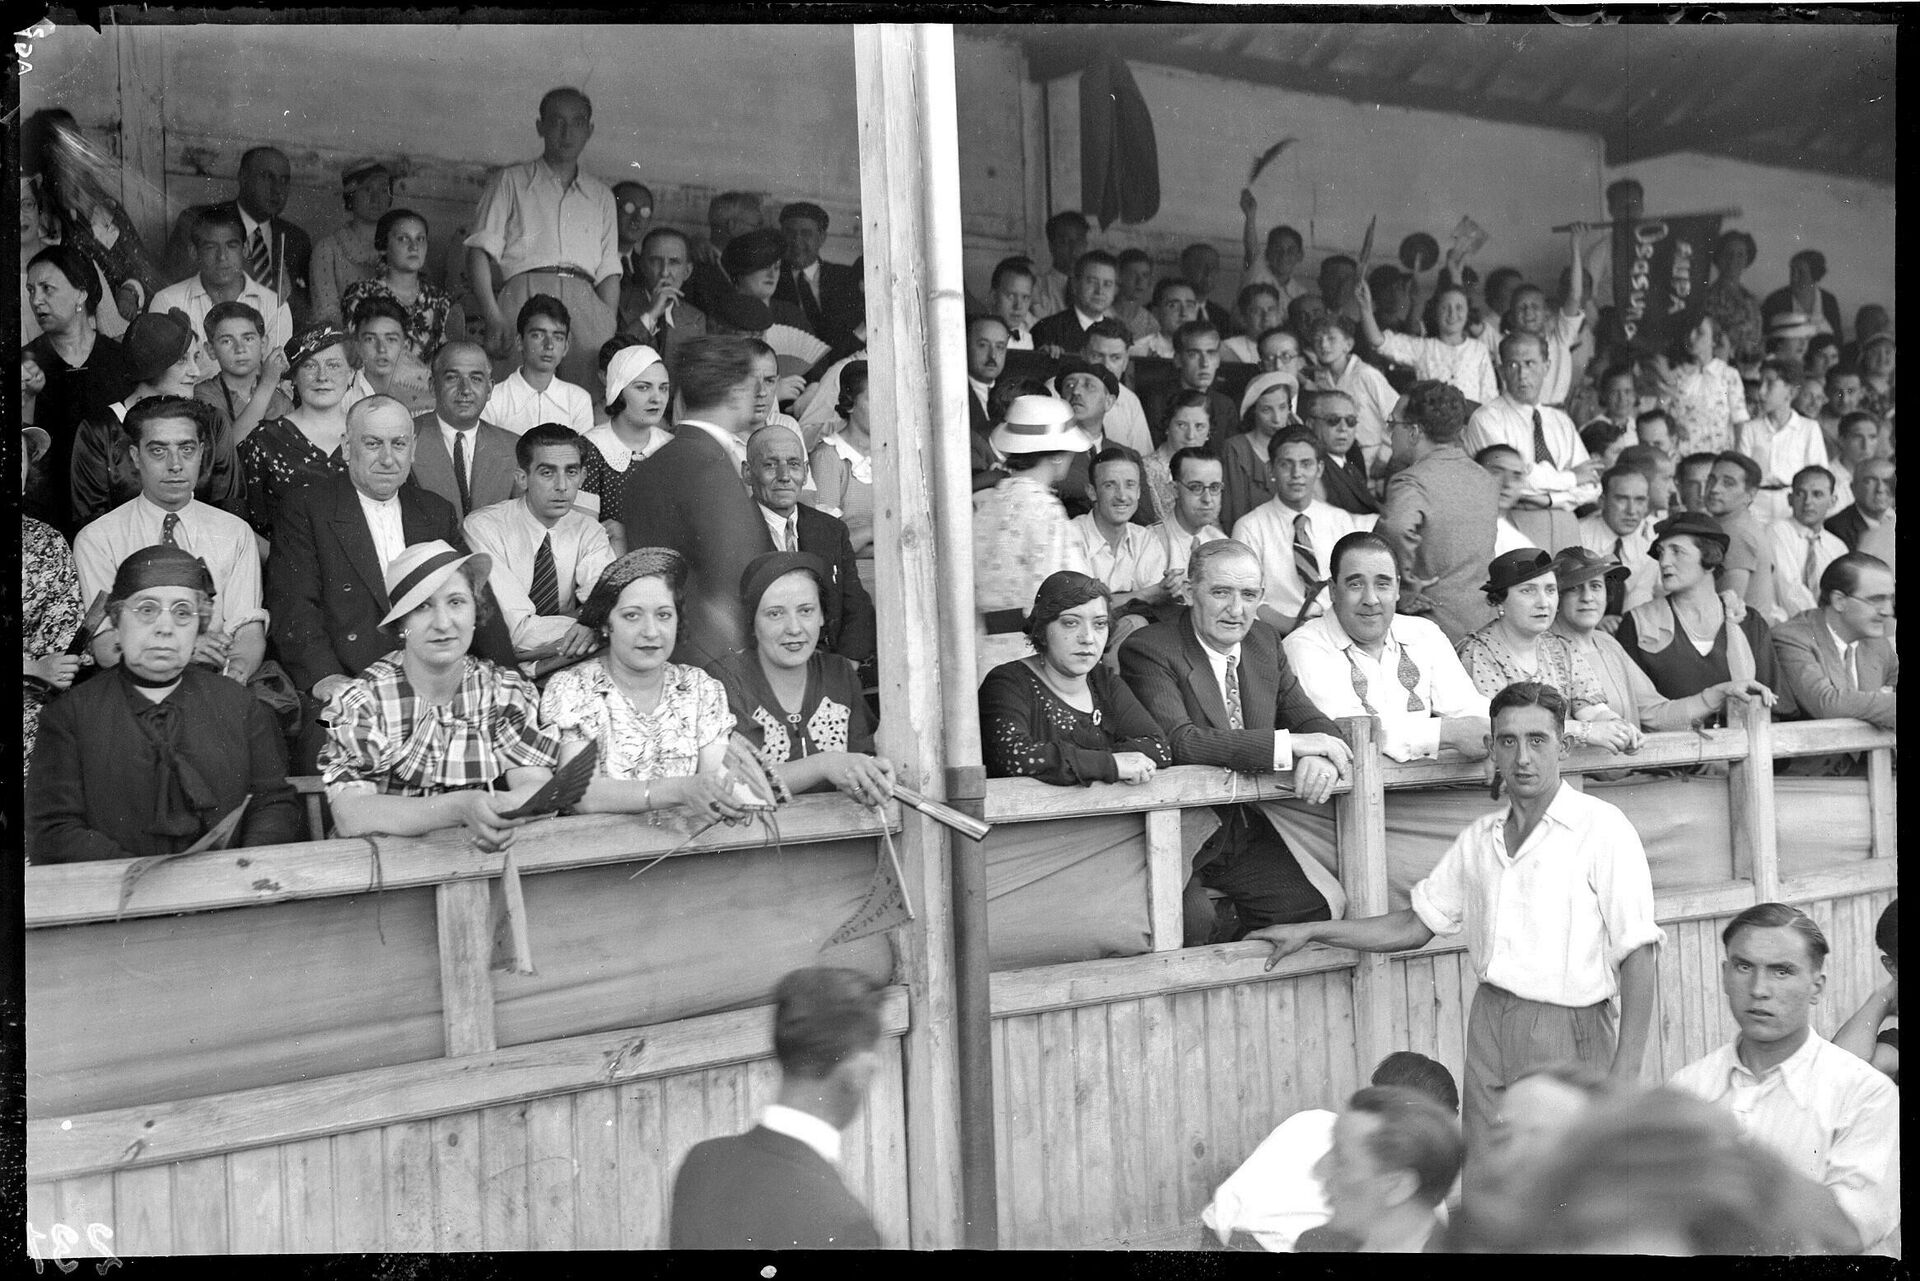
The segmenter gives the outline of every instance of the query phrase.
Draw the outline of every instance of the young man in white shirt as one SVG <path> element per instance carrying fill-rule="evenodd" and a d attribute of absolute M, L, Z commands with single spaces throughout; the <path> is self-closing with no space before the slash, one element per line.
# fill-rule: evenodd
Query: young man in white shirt
<path fill-rule="evenodd" d="M 1243 215 L 1243 245 L 1244 261 L 1242 285 L 1265 284 L 1275 288 L 1281 313 L 1293 299 L 1312 293 L 1312 288 L 1294 279 L 1294 274 L 1304 260 L 1304 239 L 1293 226 L 1278 224 L 1268 231 L 1264 244 L 1264 253 L 1257 252 L 1261 246 L 1257 225 L 1258 201 L 1250 189 L 1242 189 L 1239 202 Z"/>
<path fill-rule="evenodd" d="M 254 281 L 245 273 L 247 234 L 237 207 L 218 204 L 200 213 L 194 226 L 191 241 L 198 268 L 196 274 L 156 292 L 146 310 L 163 315 L 174 308 L 184 312 L 195 335 L 204 333 L 207 313 L 219 302 L 240 301 L 252 307 L 267 321 L 265 338 L 268 348 L 283 348 L 292 335 L 292 319 L 288 304 L 277 297 L 269 284 Z"/>
<path fill-rule="evenodd" d="M 1228 537 L 1218 524 L 1224 491 L 1223 466 L 1218 456 L 1203 448 L 1190 448 L 1177 451 L 1168 462 L 1175 489 L 1174 510 L 1151 529 L 1163 545 L 1170 596 L 1167 605 L 1188 604 L 1186 573 L 1193 547 Z"/>
<path fill-rule="evenodd" d="M 1134 341 L 1129 350 L 1133 356 L 1151 356 L 1171 360 L 1175 355 L 1174 338 L 1180 328 L 1196 319 L 1200 313 L 1199 297 L 1191 284 L 1177 277 L 1163 277 L 1154 286 L 1150 308 L 1156 324 L 1156 330 Z"/>
<path fill-rule="evenodd" d="M 1527 466 L 1519 451 L 1506 444 L 1493 444 L 1485 447 L 1473 455 L 1474 461 L 1498 483 L 1497 511 L 1492 555 L 1496 557 L 1507 552 L 1535 545 L 1514 523 L 1512 516 L 1521 504 L 1533 497 L 1527 493 Z"/>
<path fill-rule="evenodd" d="M 175 395 L 147 398 L 128 411 L 124 437 L 140 481 L 140 494 L 86 525 L 75 539 L 74 554 L 82 600 L 89 601 L 111 588 L 121 561 L 141 548 L 161 544 L 179 547 L 205 562 L 215 585 L 212 613 L 195 642 L 193 660 L 245 684 L 265 658 L 267 614 L 262 607 L 261 563 L 252 529 L 243 519 L 194 499 L 196 479 L 211 449 L 218 411 L 204 402 Z M 104 668 L 119 662 L 119 644 L 113 627 L 104 625 L 91 644 L 94 660 Z"/>
<path fill-rule="evenodd" d="M 1629 571 L 1626 579 L 1609 579 L 1607 607 L 1601 625 L 1610 635 L 1625 612 L 1653 599 L 1659 584 L 1659 568 L 1650 551 L 1654 524 L 1650 514 L 1651 485 L 1644 471 L 1619 463 L 1602 475 L 1600 510 L 1579 523 L 1580 545 L 1597 554 L 1612 557 Z"/>
<path fill-rule="evenodd" d="M 1810 1026 L 1810 1009 L 1824 991 L 1828 942 L 1816 923 L 1801 910 L 1781 903 L 1761 903 L 1738 914 L 1723 931 L 1722 984 L 1739 1033 L 1733 1042 L 1678 1070 L 1667 1085 L 1731 1109 L 1746 1135 L 1776 1152 L 1795 1169 L 1828 1189 L 1859 1235 L 1860 1248 L 1867 1253 L 1898 1255 L 1900 1215 L 1900 1114 L 1898 1087 L 1869 1063 L 1826 1041 Z"/>
<path fill-rule="evenodd" d="M 523 433 L 515 444 L 521 496 L 481 508 L 465 518 L 464 529 L 469 546 L 492 557 L 489 582 L 511 636 L 515 655 L 529 673 L 540 659 L 582 657 L 599 645 L 598 633 L 575 622 L 580 607 L 614 557 L 606 531 L 595 517 L 573 509 L 584 471 L 586 440 L 570 428 L 544 422 Z"/>
<path fill-rule="evenodd" d="M 1535 335 L 1515 331 L 1502 339 L 1499 351 L 1506 388 L 1500 397 L 1479 407 L 1469 419 L 1463 446 L 1476 456 L 1489 445 L 1504 444 L 1517 451 L 1527 468 L 1526 488 L 1513 520 L 1533 544 L 1553 553 L 1580 542 L 1574 509 L 1599 498 L 1599 465 L 1591 459 L 1569 416 L 1545 402 L 1542 393 L 1547 370 L 1547 344 Z"/>
<path fill-rule="evenodd" d="M 1466 759 L 1484 759 L 1489 732 L 1488 699 L 1477 690 L 1441 629 L 1428 619 L 1396 613 L 1400 591 L 1398 565 L 1389 543 L 1369 530 L 1343 536 L 1330 551 L 1328 595 L 1331 611 L 1296 628 L 1282 644 L 1286 657 L 1313 703 L 1331 718 L 1370 716 L 1378 718 L 1381 753 L 1396 761 L 1436 757 L 1444 745 Z"/>
<path fill-rule="evenodd" d="M 1413 951 L 1439 935 L 1465 934 L 1469 958 L 1480 981 L 1468 1019 L 1463 1118 L 1469 1162 L 1486 1160 L 1501 1091 L 1531 1067 L 1560 1059 L 1588 1063 L 1623 1083 L 1637 1080 L 1657 995 L 1655 961 L 1664 936 L 1655 919 L 1650 871 L 1636 829 L 1618 808 L 1563 785 L 1559 774 L 1569 705 L 1557 690 L 1533 681 L 1508 686 L 1491 700 L 1489 745 L 1498 783 L 1509 789 L 1508 805 L 1469 824 L 1411 895 L 1411 906 L 1379 917 L 1263 927 L 1247 936 L 1272 945 L 1269 967 L 1310 943 L 1373 952 Z M 1619 996 L 1618 1037 L 1611 1000 Z"/>
<path fill-rule="evenodd" d="M 1793 476 L 1789 497 L 1790 516 L 1764 526 L 1775 568 L 1774 593 L 1778 618 L 1767 619 L 1770 625 L 1815 607 L 1819 602 L 1819 583 L 1828 566 L 1848 551 L 1844 543 L 1823 525 L 1833 506 L 1833 475 L 1826 467 L 1814 465 L 1803 468 Z"/>
<path fill-rule="evenodd" d="M 1372 527 L 1377 517 L 1351 514 L 1314 497 L 1324 463 L 1324 453 L 1317 438 L 1305 428 L 1289 428 L 1275 435 L 1268 448 L 1268 464 L 1275 497 L 1237 520 L 1231 536 L 1253 550 L 1260 560 L 1266 596 L 1258 615 L 1285 636 L 1299 624 L 1324 612 L 1325 606 L 1320 593 L 1327 580 L 1329 560 L 1334 545 L 1347 534 Z"/>
<path fill-rule="evenodd" d="M 557 422 L 583 435 L 594 427 L 592 401 L 586 389 L 558 378 L 556 372 L 570 351 L 572 322 L 569 311 L 560 300 L 549 295 L 534 295 L 522 306 L 516 321 L 522 356 L 520 366 L 504 380 L 494 386 L 482 417 L 517 436 L 540 423 Z"/>
<path fill-rule="evenodd" d="M 1786 492 L 1797 472 L 1809 466 L 1826 467 L 1830 459 L 1819 424 L 1791 409 L 1795 392 L 1794 367 L 1777 357 L 1770 357 L 1761 364 L 1758 414 L 1735 428 L 1739 450 L 1759 463 L 1764 477 L 1752 508 L 1754 516 L 1764 523 L 1784 521 L 1790 516 Z"/>
<path fill-rule="evenodd" d="M 1091 568 L 1090 574 L 1105 583 L 1111 592 L 1110 609 L 1116 616 L 1124 606 L 1136 600 L 1149 607 L 1163 604 L 1169 597 L 1164 541 L 1156 537 L 1149 527 L 1134 523 L 1144 484 L 1144 476 L 1137 453 L 1124 447 L 1109 446 L 1095 455 L 1090 468 L 1091 481 L 1086 490 L 1092 509 L 1069 522 L 1072 535 L 1079 543 Z"/>
<path fill-rule="evenodd" d="M 1341 391 L 1350 398 L 1358 415 L 1357 440 L 1367 460 L 1369 478 L 1382 475 L 1392 451 L 1387 424 L 1399 396 L 1381 371 L 1354 355 L 1354 339 L 1335 317 L 1327 316 L 1313 322 L 1305 336 L 1317 366 L 1310 383 L 1320 389 Z"/>

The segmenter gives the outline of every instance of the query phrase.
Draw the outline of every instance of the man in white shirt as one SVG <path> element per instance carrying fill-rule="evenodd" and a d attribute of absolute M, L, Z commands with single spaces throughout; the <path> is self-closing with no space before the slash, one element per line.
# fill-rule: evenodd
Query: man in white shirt
<path fill-rule="evenodd" d="M 1155 444 L 1140 397 L 1125 382 L 1130 364 L 1128 337 L 1124 326 L 1117 319 L 1107 318 L 1095 322 L 1086 329 L 1079 354 L 1090 364 L 1102 365 L 1113 374 L 1118 383 L 1118 389 L 1104 422 L 1107 439 L 1144 455 L 1153 452 Z"/>
<path fill-rule="evenodd" d="M 551 295 L 535 294 L 520 309 L 516 321 L 521 353 L 521 365 L 503 381 L 493 386 L 482 417 L 517 436 L 539 423 L 556 422 L 582 434 L 593 429 L 593 405 L 587 390 L 555 376 L 571 348 L 572 316 L 563 303 Z"/>
<path fill-rule="evenodd" d="M 579 386 L 598 390 L 597 353 L 614 331 L 622 276 L 616 205 L 612 190 L 580 168 L 579 159 L 594 130 L 592 102 L 581 90 L 565 86 L 548 91 L 541 99 L 536 127 L 544 143 L 541 158 L 497 169 L 487 183 L 465 243 L 467 275 L 487 328 L 486 348 L 496 360 L 506 360 L 514 343 L 508 320 L 533 294 L 556 296 L 570 311 L 572 344 L 559 369 L 563 377 Z M 497 299 L 490 287 L 495 263 L 505 282 Z"/>
<path fill-rule="evenodd" d="M 1150 308 L 1158 329 L 1132 342 L 1129 351 L 1133 356 L 1152 356 L 1170 360 L 1175 356 L 1174 336 L 1181 327 L 1195 320 L 1200 314 L 1200 301 L 1192 285 L 1177 277 L 1163 277 L 1155 284 Z"/>
<path fill-rule="evenodd" d="M 1500 354 L 1506 389 L 1500 397 L 1479 407 L 1469 419 L 1463 447 L 1476 456 L 1489 445 L 1503 444 L 1515 449 L 1527 467 L 1527 486 L 1513 515 L 1514 523 L 1532 544 L 1552 552 L 1580 543 L 1574 509 L 1599 498 L 1599 465 L 1591 459 L 1569 416 L 1544 402 L 1541 394 L 1547 367 L 1545 342 L 1533 335 L 1518 331 L 1501 339 Z"/>
<path fill-rule="evenodd" d="M 1803 468 L 1793 476 L 1789 497 L 1790 516 L 1763 527 L 1773 550 L 1775 607 L 1779 617 L 1767 619 L 1770 625 L 1815 607 L 1819 602 L 1819 584 L 1828 566 L 1848 550 L 1837 536 L 1826 530 L 1824 523 L 1833 503 L 1833 475 L 1824 467 L 1815 465 Z"/>
<path fill-rule="evenodd" d="M 1654 522 L 1649 512 L 1651 488 L 1645 472 L 1619 463 L 1602 475 L 1600 511 L 1579 521 L 1580 545 L 1597 554 L 1612 557 L 1629 571 L 1628 577 L 1607 579 L 1608 598 L 1601 626 L 1611 634 L 1626 611 L 1652 600 L 1659 585 L 1659 566 L 1650 553 Z"/>
<path fill-rule="evenodd" d="M 217 302 L 240 301 L 254 308 L 266 321 L 265 341 L 269 349 L 284 347 L 292 335 L 292 319 L 288 304 L 275 295 L 271 287 L 251 279 L 246 273 L 246 230 L 240 213 L 235 206 L 215 205 L 200 214 L 192 232 L 192 245 L 198 269 L 196 274 L 156 292 L 146 310 L 163 315 L 173 308 L 185 313 L 195 334 L 204 333 L 207 314 Z"/>
<path fill-rule="evenodd" d="M 1861 1249 L 1870 1254 L 1899 1254 L 1900 1213 L 1900 1113 L 1898 1088 L 1872 1065 L 1825 1040 L 1809 1026 L 1810 1008 L 1824 990 L 1828 943 L 1817 924 L 1801 910 L 1781 903 L 1760 903 L 1738 914 L 1723 931 L 1722 984 L 1739 1033 L 1733 1042 L 1675 1072 L 1668 1085 L 1730 1109 L 1748 1137 L 1774 1150 L 1795 1169 L 1828 1189 L 1859 1235 Z"/>
<path fill-rule="evenodd" d="M 1030 311 L 1037 320 L 1059 313 L 1069 305 L 1070 286 L 1069 274 L 1087 250 L 1090 223 L 1080 212 L 1068 210 L 1055 213 L 1045 222 L 1045 233 L 1052 266 L 1045 271 L 1036 273 Z"/>
<path fill-rule="evenodd" d="M 1463 1116 L 1469 1162 L 1486 1160 L 1501 1091 L 1534 1065 L 1560 1060 L 1589 1063 L 1623 1083 L 1637 1079 L 1657 995 L 1655 961 L 1664 936 L 1655 919 L 1650 872 L 1637 831 L 1619 808 L 1563 785 L 1559 775 L 1569 705 L 1553 687 L 1525 682 L 1509 686 L 1491 700 L 1489 744 L 1498 781 L 1510 791 L 1508 805 L 1469 824 L 1411 895 L 1411 906 L 1380 917 L 1268 927 L 1248 935 L 1273 945 L 1268 967 L 1309 943 L 1374 952 L 1406 951 L 1425 946 L 1436 935 L 1465 933 L 1468 955 L 1480 982 L 1468 1018 Z M 1619 996 L 1618 1039 L 1611 1000 Z"/>
<path fill-rule="evenodd" d="M 1163 546 L 1170 595 L 1168 605 L 1192 603 L 1188 596 L 1186 574 L 1193 547 L 1228 537 L 1218 524 L 1224 490 L 1223 466 L 1218 456 L 1201 447 L 1178 450 L 1168 462 L 1175 489 L 1174 509 L 1151 529 Z"/>
<path fill-rule="evenodd" d="M 607 533 L 593 516 L 572 509 L 584 472 L 586 441 L 570 428 L 545 422 L 522 434 L 515 445 L 522 495 L 475 511 L 463 523 L 470 549 L 491 556 L 489 583 L 511 635 L 515 653 L 529 675 L 538 659 L 580 657 L 599 645 L 596 632 L 575 622 L 581 605 L 614 557 Z"/>
<path fill-rule="evenodd" d="M 75 540 L 74 557 L 83 602 L 111 588 L 121 562 L 140 548 L 162 544 L 185 549 L 205 562 L 215 584 L 212 613 L 195 642 L 193 661 L 214 668 L 245 685 L 264 658 L 267 616 L 262 604 L 260 559 L 251 527 L 240 518 L 194 499 L 194 487 L 204 457 L 210 452 L 218 414 L 211 404 L 183 397 L 152 397 L 130 409 L 124 427 L 141 493 L 84 526 Z M 105 668 L 120 661 L 116 629 L 104 624 L 91 643 L 95 661 Z"/>
<path fill-rule="evenodd" d="M 1499 484 L 1492 556 L 1496 557 L 1505 553 L 1534 545 L 1512 520 L 1512 515 L 1527 497 L 1527 466 L 1519 451 L 1505 444 L 1488 445 L 1474 454 L 1473 460 Z"/>
<path fill-rule="evenodd" d="M 1268 447 L 1268 464 L 1275 497 L 1237 520 L 1232 533 L 1233 538 L 1251 548 L 1260 560 L 1266 596 L 1258 614 L 1284 636 L 1305 620 L 1319 616 L 1325 609 L 1320 593 L 1327 580 L 1329 558 L 1335 543 L 1354 530 L 1371 529 L 1377 517 L 1349 513 L 1314 497 L 1324 463 L 1323 450 L 1314 435 L 1305 428 L 1290 428 L 1277 433 Z"/>
<path fill-rule="evenodd" d="M 1795 392 L 1794 367 L 1777 356 L 1762 361 L 1757 415 L 1735 426 L 1737 448 L 1761 466 L 1763 479 L 1751 511 L 1763 524 L 1788 520 L 1787 490 L 1797 472 L 1809 466 L 1827 467 L 1829 458 L 1819 422 L 1796 413 L 1791 407 Z"/>
<path fill-rule="evenodd" d="M 1006 324 L 1009 333 L 1008 350 L 1032 350 L 1033 303 L 1036 275 L 1031 263 L 1024 256 L 1004 259 L 996 266 L 991 281 L 990 305 L 994 313 Z"/>
<path fill-rule="evenodd" d="M 1381 753 L 1396 761 L 1436 757 L 1444 745 L 1466 759 L 1484 759 L 1490 728 L 1487 697 L 1479 693 L 1440 627 L 1427 619 L 1395 613 L 1401 588 L 1397 563 L 1390 545 L 1379 534 L 1362 530 L 1340 538 L 1330 553 L 1328 592 L 1332 611 L 1295 629 L 1282 644 L 1287 658 L 1314 704 L 1332 718 L 1370 716 L 1377 719 Z"/>
<path fill-rule="evenodd" d="M 1289 1253 L 1302 1233 L 1326 1223 L 1332 1211 L 1314 1168 L 1332 1147 L 1337 1113 L 1318 1107 L 1295 1113 L 1280 1124 L 1219 1188 L 1200 1218 L 1223 1246 Z M 1396 1086 L 1424 1093 L 1449 1113 L 1458 1114 L 1459 1099 L 1456 1081 L 1445 1066 L 1419 1053 L 1402 1050 L 1388 1054 L 1374 1070 L 1370 1085 Z M 1446 1212 L 1443 1204 L 1434 1209 L 1438 1221 L 1445 1222 Z"/>
<path fill-rule="evenodd" d="M 1366 459 L 1370 477 L 1383 473 L 1391 451 L 1388 422 L 1399 397 L 1381 371 L 1354 355 L 1354 338 L 1337 319 L 1329 315 L 1313 322 L 1305 337 L 1318 365 L 1311 384 L 1320 389 L 1341 391 L 1349 397 L 1359 418 L 1356 438 Z"/>
<path fill-rule="evenodd" d="M 1125 448 L 1110 446 L 1093 457 L 1087 496 L 1093 509 L 1069 521 L 1071 536 L 1078 542 L 1091 568 L 1090 574 L 1105 583 L 1113 595 L 1109 606 L 1114 614 L 1136 599 L 1148 607 L 1163 604 L 1169 597 L 1164 541 L 1154 535 L 1150 528 L 1133 522 L 1144 484 L 1144 475 L 1137 455 Z"/>

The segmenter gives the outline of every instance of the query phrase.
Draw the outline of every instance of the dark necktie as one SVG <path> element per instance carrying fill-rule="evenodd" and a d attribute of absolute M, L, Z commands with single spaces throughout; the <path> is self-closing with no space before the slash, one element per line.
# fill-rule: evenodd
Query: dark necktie
<path fill-rule="evenodd" d="M 1225 679 L 1227 711 L 1230 729 L 1239 730 L 1244 729 L 1244 721 L 1241 703 L 1240 687 L 1237 678 L 1237 656 L 1229 655 L 1226 660 L 1226 675 Z"/>
<path fill-rule="evenodd" d="M 1605 602 L 1604 611 L 1606 615 L 1617 616 L 1622 614 L 1627 577 L 1623 575 L 1608 575 L 1605 580 Z M 1612 553 L 1614 559 L 1624 566 L 1625 562 L 1624 544 L 1623 539 L 1616 537 L 1613 544 Z"/>
<path fill-rule="evenodd" d="M 455 431 L 454 468 L 461 515 L 463 519 L 471 510 L 471 499 L 470 486 L 467 471 L 467 459 L 465 447 L 466 431 Z"/>
<path fill-rule="evenodd" d="M 544 536 L 535 556 L 530 597 L 535 613 L 541 616 L 554 616 L 560 613 L 558 580 L 550 532 Z"/>
<path fill-rule="evenodd" d="M 1547 442 L 1539 409 L 1535 407 L 1532 411 L 1532 426 L 1533 448 L 1536 463 L 1545 462 L 1548 466 L 1558 468 L 1554 459 Z"/>
<path fill-rule="evenodd" d="M 164 518 L 160 545 L 172 547 L 177 547 L 176 529 L 179 523 L 179 516 L 174 513 L 167 513 Z"/>
<path fill-rule="evenodd" d="M 248 243 L 247 252 L 247 270 L 254 280 L 269 288 L 274 286 L 270 278 L 272 266 L 272 255 L 267 236 L 267 224 L 263 223 L 255 226 Z"/>
<path fill-rule="evenodd" d="M 820 307 L 817 297 L 804 272 L 796 271 L 795 276 L 796 292 L 802 309 L 809 324 L 817 326 L 821 318 Z"/>

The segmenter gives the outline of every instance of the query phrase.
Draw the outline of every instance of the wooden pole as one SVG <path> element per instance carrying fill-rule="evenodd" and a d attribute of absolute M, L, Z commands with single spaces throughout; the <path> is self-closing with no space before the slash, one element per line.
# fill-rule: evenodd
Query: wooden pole
<path fill-rule="evenodd" d="M 148 245 L 160 247 L 154 260 L 164 258 L 171 224 L 166 203 L 165 142 L 166 96 L 165 73 L 165 28 L 158 26 L 127 26 L 116 24 L 112 27 L 114 52 L 118 63 L 119 113 L 120 203 Z"/>
<path fill-rule="evenodd" d="M 1776 902 L 1780 895 L 1771 721 L 1770 711 L 1754 700 L 1733 699 L 1732 725 L 1744 729 L 1748 737 L 1748 756 L 1731 764 L 1729 778 L 1734 875 L 1749 877 L 1753 886 L 1756 902 Z"/>
<path fill-rule="evenodd" d="M 1335 797 L 1336 846 L 1340 879 L 1348 897 L 1347 918 L 1354 919 L 1383 915 L 1389 910 L 1389 888 L 1386 863 L 1384 777 L 1370 717 L 1342 719 L 1341 728 L 1354 753 L 1352 791 Z M 1393 1049 L 1390 1003 L 1392 961 L 1387 954 L 1359 952 L 1354 985 L 1356 1079 L 1364 1079 L 1375 1064 Z"/>
<path fill-rule="evenodd" d="M 889 640 L 879 654 L 884 709 L 879 744 L 908 785 L 931 794 L 944 787 L 947 736 L 942 689 L 941 549 L 936 498 L 945 387 L 945 361 L 935 344 L 961 352 L 956 144 L 951 29 L 934 25 L 864 24 L 854 27 L 863 241 L 868 299 L 874 433 L 877 607 Z M 899 953 L 913 1012 L 905 1043 L 910 1243 L 917 1248 L 953 1248 L 962 1242 L 961 1131 L 950 832 L 925 814 L 907 811 L 899 842 L 909 889 L 920 917 L 901 933 Z M 936 189 L 951 193 L 951 209 L 936 210 Z M 950 329 L 937 328 L 945 311 L 954 312 Z M 971 667 L 971 635 L 964 660 Z"/>

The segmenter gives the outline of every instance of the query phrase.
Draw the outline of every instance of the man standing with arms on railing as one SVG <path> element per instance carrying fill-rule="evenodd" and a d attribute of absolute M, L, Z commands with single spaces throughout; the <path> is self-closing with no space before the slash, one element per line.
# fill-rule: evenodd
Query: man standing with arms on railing
<path fill-rule="evenodd" d="M 1489 742 L 1496 779 L 1510 794 L 1508 805 L 1468 826 L 1411 894 L 1411 906 L 1376 918 L 1270 926 L 1246 936 L 1272 945 L 1268 966 L 1312 943 L 1372 952 L 1411 951 L 1439 936 L 1465 933 L 1467 951 L 1479 983 L 1467 1021 L 1463 1121 L 1469 1162 L 1484 1160 L 1504 1088 L 1538 1064 L 1569 1059 L 1603 1069 L 1619 1083 L 1637 1080 L 1656 996 L 1656 953 L 1665 936 L 1656 922 L 1650 872 L 1637 832 L 1620 809 L 1561 784 L 1567 702 L 1553 687 L 1526 681 L 1508 687 L 1492 698 Z M 1610 1001 L 1620 998 L 1618 1034 Z"/>

